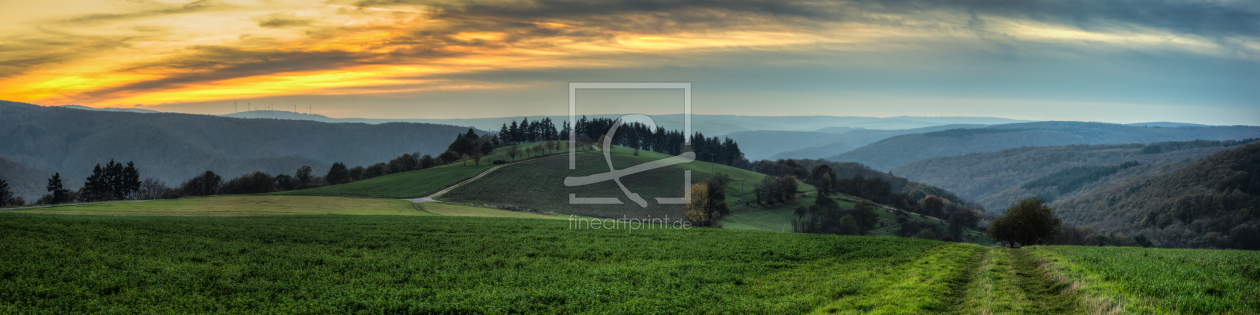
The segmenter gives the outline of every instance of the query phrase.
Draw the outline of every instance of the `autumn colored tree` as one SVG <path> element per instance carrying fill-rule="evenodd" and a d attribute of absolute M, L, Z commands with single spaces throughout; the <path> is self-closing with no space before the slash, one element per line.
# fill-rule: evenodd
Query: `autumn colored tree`
<path fill-rule="evenodd" d="M 705 183 L 696 183 L 691 186 L 691 199 L 690 203 L 684 206 L 685 214 L 686 219 L 694 226 L 710 227 L 715 225 L 717 221 L 715 214 L 710 212 L 709 188 Z"/>

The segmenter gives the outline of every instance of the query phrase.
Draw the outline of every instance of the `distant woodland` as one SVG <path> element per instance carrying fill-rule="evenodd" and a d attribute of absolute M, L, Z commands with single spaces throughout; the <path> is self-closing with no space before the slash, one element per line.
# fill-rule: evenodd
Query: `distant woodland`
<path fill-rule="evenodd" d="M 1119 184 L 1095 188 L 1078 197 L 1054 203 L 1059 215 L 1067 222 L 1092 227 L 1096 229 L 1125 234 L 1147 241 L 1153 246 L 1170 247 L 1260 249 L 1260 142 L 1214 154 L 1170 173 L 1136 178 Z"/>
<path fill-rule="evenodd" d="M 374 125 L 351 123 L 332 124 L 308 121 L 263 119 L 241 119 L 202 115 L 163 113 L 129 113 L 79 110 L 0 101 L 0 158 L 8 165 L 22 165 L 0 167 L 0 176 L 4 176 L 19 195 L 34 196 L 43 195 L 47 191 L 30 192 L 31 187 L 42 188 L 48 175 L 59 171 L 75 187 L 89 176 L 95 164 L 110 160 L 131 161 L 142 166 L 145 176 L 168 182 L 178 183 L 208 170 L 229 177 L 260 171 L 267 173 L 290 173 L 303 165 L 326 170 L 336 161 L 351 165 L 367 165 L 392 159 L 402 153 L 415 151 L 436 155 L 445 152 L 455 135 L 463 133 L 468 127 L 415 123 L 390 123 Z"/>
<path fill-rule="evenodd" d="M 1000 125 L 974 129 L 956 129 L 898 136 L 882 140 L 854 150 L 827 158 L 829 160 L 841 162 L 858 162 L 880 171 L 888 171 L 926 159 L 1033 146 L 1054 146 L 1088 144 L 1112 144 L 1149 143 L 1171 141 L 1217 140 L 1239 140 L 1251 138 L 1260 138 L 1260 127 L 1250 126 L 1219 126 L 1155 127 L 1133 126 L 1103 123 L 1073 122 L 1035 122 Z"/>

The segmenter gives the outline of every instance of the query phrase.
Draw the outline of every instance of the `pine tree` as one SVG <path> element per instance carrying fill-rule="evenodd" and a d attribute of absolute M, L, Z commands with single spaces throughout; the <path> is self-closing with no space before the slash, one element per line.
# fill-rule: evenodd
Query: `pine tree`
<path fill-rule="evenodd" d="M 10 189 L 10 188 L 6 181 L 0 178 L 0 207 L 6 207 L 9 203 L 13 196 L 14 195 Z"/>
<path fill-rule="evenodd" d="M 66 202 L 66 196 L 67 190 L 65 190 L 59 173 L 55 173 L 48 181 L 47 189 L 50 193 L 52 197 L 51 204 L 58 204 Z"/>

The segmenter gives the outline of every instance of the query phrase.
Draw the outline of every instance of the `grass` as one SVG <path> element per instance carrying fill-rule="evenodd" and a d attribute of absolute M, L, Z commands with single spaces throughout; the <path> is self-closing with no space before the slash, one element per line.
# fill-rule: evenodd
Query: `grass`
<path fill-rule="evenodd" d="M 732 167 L 697 161 L 634 174 L 623 177 L 622 181 L 630 191 L 639 194 L 648 201 L 648 207 L 641 207 L 628 199 L 617 185 L 610 181 L 575 187 L 564 186 L 564 178 L 571 176 L 583 176 L 608 172 L 608 166 L 602 152 L 586 151 L 577 154 L 575 170 L 569 170 L 568 154 L 557 154 L 526 161 L 505 167 L 469 184 L 456 188 L 444 195 L 443 199 L 467 203 L 484 203 L 500 205 L 513 205 L 530 209 L 595 217 L 618 218 L 625 216 L 662 218 L 666 216 L 677 218 L 682 216 L 682 206 L 656 204 L 655 197 L 675 198 L 683 195 L 685 178 L 682 170 L 692 170 L 691 182 L 698 182 L 708 179 L 712 172 L 722 172 L 737 180 L 756 181 L 766 175 Z M 669 157 L 664 154 L 642 151 L 636 156 L 632 148 L 614 147 L 611 153 L 613 164 L 618 170 L 650 161 Z M 569 202 L 570 192 L 579 197 L 618 197 L 624 204 L 614 205 L 574 205 Z M 736 182 L 726 187 L 738 191 Z M 812 189 L 812 186 L 802 185 L 803 189 Z"/>
<path fill-rule="evenodd" d="M 331 196 L 402 199 L 424 197 L 478 174 L 491 167 L 483 165 L 470 165 L 466 166 L 457 164 L 386 175 L 345 184 L 325 186 L 314 188 L 274 193 L 280 195 Z"/>
<path fill-rule="evenodd" d="M 879 313 L 934 312 L 954 305 L 955 282 L 966 278 L 951 265 L 967 266 L 978 246 L 902 238 L 826 236 L 713 229 L 573 230 L 562 220 L 417 216 L 138 217 L 66 216 L 5 214 L 0 215 L 0 314 L 30 311 L 53 313 L 707 313 L 774 314 L 866 309 Z"/>
<path fill-rule="evenodd" d="M 1234 314 L 1260 314 L 1260 251 L 1168 249 L 1156 249 L 1121 247 L 1038 246 L 1027 248 L 1028 254 L 1047 266 L 1055 278 L 1067 283 L 1084 295 L 1082 303 L 1086 309 L 1097 311 L 1113 310 L 1128 313 Z"/>
<path fill-rule="evenodd" d="M 966 291 L 961 313 L 966 314 L 1015 314 L 1024 313 L 1024 306 L 1029 303 L 1020 287 L 1016 283 L 1016 277 L 1009 253 L 1005 248 L 986 248 L 983 259 L 978 270 L 974 274 L 970 285 Z"/>
<path fill-rule="evenodd" d="M 567 219 L 569 216 L 549 215 L 504 210 L 455 204 L 435 202 L 428 202 L 416 204 L 417 208 L 422 211 L 438 215 L 447 216 L 488 217 L 521 218 L 542 219 Z"/>
<path fill-rule="evenodd" d="M 412 203 L 402 200 L 342 198 L 336 197 L 282 196 L 270 195 L 227 195 L 221 196 L 160 200 L 140 202 L 129 202 L 58 206 L 4 211 L 4 213 L 34 213 L 76 215 L 141 216 L 248 216 L 329 214 L 352 215 L 431 215 L 417 209 Z"/>

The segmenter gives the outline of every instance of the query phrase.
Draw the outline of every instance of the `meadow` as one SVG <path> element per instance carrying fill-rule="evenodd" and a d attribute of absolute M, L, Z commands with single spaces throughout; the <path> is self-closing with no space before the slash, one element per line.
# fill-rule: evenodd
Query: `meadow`
<path fill-rule="evenodd" d="M 1127 313 L 1165 314 L 1170 313 L 1203 314 L 1260 314 L 1260 252 L 1231 250 L 1160 249 L 1124 247 L 1036 246 L 1029 248 L 1030 254 L 1056 270 L 1052 276 L 1070 283 L 1090 297 L 1083 302 L 1090 309 L 1115 310 Z"/>
<path fill-rule="evenodd" d="M 238 216 L 339 214 L 344 215 L 431 215 L 420 210 L 410 202 L 404 200 L 301 196 L 251 195 L 222 195 L 216 196 L 158 200 L 151 201 L 107 203 L 76 205 L 64 205 L 16 210 L 6 210 L 2 213 L 31 213 L 81 215 L 135 216 Z"/>
<path fill-rule="evenodd" d="M 331 196 L 402 199 L 407 198 L 419 198 L 427 196 L 482 172 L 491 167 L 486 165 L 463 165 L 455 164 L 382 176 L 353 182 L 345 184 L 325 186 L 314 188 L 272 193 L 278 195 Z"/>
<path fill-rule="evenodd" d="M 584 151 L 577 154 L 575 170 L 569 170 L 568 154 L 557 154 L 524 161 L 498 170 L 478 180 L 456 188 L 443 195 L 442 199 L 468 203 L 486 203 L 500 205 L 511 205 L 537 210 L 596 217 L 664 217 L 679 218 L 682 214 L 681 205 L 658 205 L 653 197 L 682 197 L 684 190 L 684 176 L 682 170 L 692 170 L 691 182 L 700 182 L 708 179 L 715 173 L 726 174 L 736 181 L 726 185 L 727 201 L 750 200 L 751 184 L 763 178 L 763 174 L 717 164 L 696 161 L 643 172 L 622 177 L 622 182 L 631 192 L 639 194 L 648 201 L 648 208 L 641 207 L 627 199 L 615 182 L 610 181 L 575 187 L 565 187 L 564 178 L 571 176 L 583 176 L 608 172 L 608 165 L 601 151 Z M 638 155 L 634 155 L 634 149 L 613 146 L 611 157 L 613 165 L 620 170 L 649 161 L 667 158 L 668 155 L 640 150 Z M 619 197 L 624 204 L 616 205 L 573 205 L 569 203 L 569 193 L 574 193 L 578 197 Z M 814 190 L 812 186 L 801 184 L 801 191 Z"/>
<path fill-rule="evenodd" d="M 0 313 L 38 310 L 43 312 L 160 313 L 224 312 L 343 313 L 800 313 L 838 308 L 893 312 L 939 312 L 957 306 L 969 265 L 984 250 L 980 246 L 903 238 L 829 236 L 712 229 L 573 230 L 565 220 L 413 216 L 110 217 L 0 213 Z"/>

